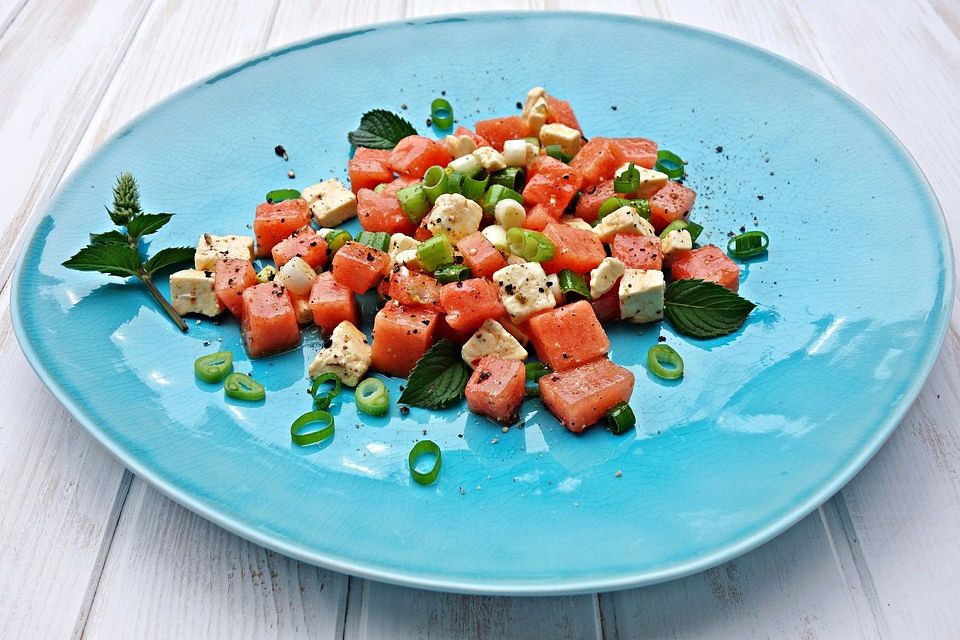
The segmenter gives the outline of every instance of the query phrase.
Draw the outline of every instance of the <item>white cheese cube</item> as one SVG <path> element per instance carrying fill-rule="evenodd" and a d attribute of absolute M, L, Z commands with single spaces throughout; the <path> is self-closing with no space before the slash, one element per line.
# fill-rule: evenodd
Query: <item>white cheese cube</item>
<path fill-rule="evenodd" d="M 661 251 L 665 259 L 679 251 L 687 250 L 691 250 L 693 246 L 692 238 L 688 230 L 684 229 L 676 229 L 667 233 L 667 236 L 661 239 Z"/>
<path fill-rule="evenodd" d="M 464 135 L 447 135 L 444 139 L 444 145 L 447 151 L 455 158 L 459 158 L 473 153 L 478 148 L 475 142 L 470 136 Z"/>
<path fill-rule="evenodd" d="M 635 209 L 629 206 L 623 206 L 607 215 L 593 228 L 603 242 L 608 243 L 612 242 L 615 236 L 621 234 L 655 236 L 655 231 L 651 224 L 637 213 Z"/>
<path fill-rule="evenodd" d="M 526 359 L 528 354 L 522 345 L 499 323 L 493 320 L 487 320 L 462 347 L 461 354 L 463 360 L 472 368 L 485 356 L 495 356 L 506 359 L 522 361 Z"/>
<path fill-rule="evenodd" d="M 285 263 L 279 270 L 274 280 L 294 294 L 298 296 L 305 296 L 309 294 L 317 275 L 316 271 L 305 261 L 301 257 L 297 256 Z"/>
<path fill-rule="evenodd" d="M 610 257 L 605 257 L 595 269 L 591 271 L 589 281 L 591 298 L 596 299 L 606 293 L 611 289 L 618 279 L 622 277 L 625 271 L 625 266 L 620 260 Z"/>
<path fill-rule="evenodd" d="M 474 175 L 482 169 L 480 161 L 473 153 L 456 158 L 447 165 L 451 170 L 470 176 Z"/>
<path fill-rule="evenodd" d="M 489 146 L 484 146 L 475 150 L 472 155 L 486 171 L 491 172 L 497 171 L 506 168 L 505 160 L 502 154 Z"/>
<path fill-rule="evenodd" d="M 523 206 L 518 201 L 508 198 L 499 201 L 495 206 L 494 217 L 498 225 L 505 230 L 522 226 L 526 219 L 526 212 Z"/>
<path fill-rule="evenodd" d="M 319 227 L 334 227 L 357 215 L 357 199 L 350 189 L 346 187 L 337 179 L 332 178 L 311 186 L 301 192 L 301 196 L 307 203 Z"/>
<path fill-rule="evenodd" d="M 199 270 L 214 270 L 217 260 L 235 259 L 252 260 L 254 256 L 253 237 L 231 235 L 225 236 L 216 236 L 209 234 L 202 234 L 199 239 L 195 254 L 195 268 Z"/>
<path fill-rule="evenodd" d="M 663 319 L 664 298 L 665 284 L 663 273 L 657 270 L 626 269 L 620 283 L 618 292 L 620 301 L 621 315 L 622 319 L 635 323 L 640 323 L 658 321 Z"/>
<path fill-rule="evenodd" d="M 400 252 L 412 249 L 416 249 L 421 243 L 415 239 L 402 233 L 395 233 L 391 235 L 388 253 L 391 258 L 395 258 Z"/>
<path fill-rule="evenodd" d="M 654 194 L 667 184 L 669 178 L 666 174 L 634 164 L 634 168 L 639 172 L 640 176 L 639 187 L 629 195 L 639 198 L 648 198 Z M 620 177 L 621 174 L 627 171 L 632 163 L 625 163 L 615 171 L 615 177 Z"/>
<path fill-rule="evenodd" d="M 549 289 L 555 300 L 556 306 L 560 306 L 564 304 L 564 299 L 562 290 L 559 285 L 559 278 L 557 274 L 551 274 L 547 276 L 547 284 Z"/>
<path fill-rule="evenodd" d="M 539 131 L 539 138 L 543 146 L 552 145 L 560 145 L 564 152 L 572 156 L 579 152 L 583 145 L 582 138 L 580 132 L 565 125 L 558 123 L 551 123 L 542 125 Z"/>
<path fill-rule="evenodd" d="M 555 299 L 548 286 L 546 274 L 539 263 L 525 263 L 521 264 L 510 264 L 494 273 L 494 281 L 500 289 L 500 297 L 508 314 L 515 323 L 521 323 L 537 312 L 554 308 L 556 304 Z"/>
<path fill-rule="evenodd" d="M 522 117 L 527 117 L 535 105 L 539 100 L 543 100 L 546 92 L 544 88 L 537 86 L 529 90 L 525 99 L 524 105 L 521 113 Z"/>
<path fill-rule="evenodd" d="M 196 314 L 213 317 L 221 313 L 225 308 L 219 297 L 214 290 L 214 272 L 209 270 L 186 269 L 171 274 L 169 279 L 171 303 L 179 315 Z"/>
<path fill-rule="evenodd" d="M 403 267 L 421 272 L 422 267 L 419 261 L 419 257 L 416 248 L 412 249 L 408 249 L 398 252 L 393 258 L 393 265 L 396 267 Z"/>
<path fill-rule="evenodd" d="M 506 252 L 508 249 L 508 243 L 506 235 L 506 231 L 501 225 L 491 225 L 484 228 L 481 232 L 493 246 L 502 252 Z"/>
<path fill-rule="evenodd" d="M 589 223 L 582 219 L 574 216 L 560 216 L 559 222 L 577 229 L 594 232 L 594 228 Z"/>
<path fill-rule="evenodd" d="M 338 230 L 334 228 L 328 228 L 324 227 L 316 231 L 316 234 L 325 239 L 331 233 Z"/>
<path fill-rule="evenodd" d="M 442 234 L 447 236 L 451 243 L 455 244 L 463 238 L 478 230 L 483 214 L 481 206 L 459 194 L 442 194 L 437 199 L 427 218 L 426 227 L 434 236 Z"/>
<path fill-rule="evenodd" d="M 513 139 L 504 142 L 502 157 L 507 167 L 523 167 L 534 160 L 537 156 L 539 152 L 539 148 L 523 139 Z"/>
<path fill-rule="evenodd" d="M 306 295 L 302 297 L 298 296 L 296 297 L 291 297 L 291 301 L 295 314 L 298 325 L 302 326 L 312 324 L 314 319 L 312 310 L 309 305 L 309 299 Z"/>
<path fill-rule="evenodd" d="M 319 352 L 309 368 L 309 374 L 311 378 L 316 378 L 325 373 L 333 373 L 339 376 L 344 385 L 353 387 L 357 385 L 366 373 L 370 365 L 372 357 L 372 349 L 365 335 L 348 321 L 343 321 L 334 328 L 328 344 Z"/>
<path fill-rule="evenodd" d="M 529 112 L 524 116 L 527 122 L 530 135 L 534 137 L 538 136 L 543 126 L 545 125 L 548 113 L 548 105 L 545 99 L 541 96 L 531 104 Z"/>

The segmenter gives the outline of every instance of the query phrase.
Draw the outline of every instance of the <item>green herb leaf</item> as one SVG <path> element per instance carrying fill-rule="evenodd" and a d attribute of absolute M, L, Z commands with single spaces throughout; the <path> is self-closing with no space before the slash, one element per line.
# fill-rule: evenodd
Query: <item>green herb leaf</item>
<path fill-rule="evenodd" d="M 124 172 L 118 177 L 117 184 L 113 190 L 114 195 L 113 208 L 108 210 L 111 220 L 118 225 L 123 225 L 142 212 L 138 186 L 132 175 L 128 172 Z"/>
<path fill-rule="evenodd" d="M 451 340 L 443 339 L 430 348 L 416 364 L 408 379 L 406 387 L 397 402 L 413 406 L 427 408 L 444 408 L 463 398 L 464 391 L 471 374 L 470 368 L 462 361 L 460 347 Z"/>
<path fill-rule="evenodd" d="M 80 271 L 96 271 L 115 276 L 122 277 L 139 276 L 141 261 L 137 252 L 127 244 L 107 243 L 105 244 L 92 244 L 82 249 L 62 264 L 68 268 Z"/>
<path fill-rule="evenodd" d="M 129 243 L 129 239 L 127 235 L 117 230 L 113 230 L 96 234 L 90 234 L 90 244 L 94 245 L 111 244 L 123 244 L 125 245 Z"/>
<path fill-rule="evenodd" d="M 732 333 L 741 327 L 746 318 L 756 305 L 728 289 L 712 282 L 695 279 L 686 279 L 673 282 L 666 288 L 664 316 L 678 332 L 691 337 L 704 339 L 722 336 Z"/>
<path fill-rule="evenodd" d="M 169 213 L 142 213 L 130 219 L 126 226 L 128 234 L 134 238 L 137 238 L 154 233 L 165 225 L 172 218 L 173 214 Z"/>
<path fill-rule="evenodd" d="M 375 149 L 393 149 L 400 140 L 410 135 L 416 135 L 417 131 L 408 121 L 393 113 L 382 109 L 377 109 L 366 113 L 362 116 L 359 128 L 348 134 L 348 139 L 354 147 L 365 147 Z"/>
<path fill-rule="evenodd" d="M 150 275 L 159 270 L 166 268 L 185 262 L 193 260 L 195 253 L 195 249 L 188 247 L 172 247 L 163 249 L 158 252 L 145 263 L 144 267 L 145 271 Z"/>

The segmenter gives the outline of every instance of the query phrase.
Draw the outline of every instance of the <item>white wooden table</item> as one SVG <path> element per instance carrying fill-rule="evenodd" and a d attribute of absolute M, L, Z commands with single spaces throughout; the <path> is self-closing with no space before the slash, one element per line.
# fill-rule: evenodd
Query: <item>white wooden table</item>
<path fill-rule="evenodd" d="M 30 370 L 13 337 L 9 315 L 9 278 L 18 247 L 36 214 L 66 173 L 118 127 L 156 101 L 216 69 L 290 41 L 371 22 L 443 12 L 503 8 L 591 9 L 657 17 L 701 26 L 747 40 L 791 58 L 847 90 L 883 119 L 915 155 L 941 200 L 955 238 L 960 236 L 960 2 L 953 0 L 907 2 L 695 1 L 629 2 L 625 0 L 496 2 L 437 0 L 378 1 L 250 0 L 0 0 L 0 288 L 0 582 L 0 638 L 493 638 L 512 640 L 531 638 L 960 638 L 960 319 L 955 311 L 946 344 L 920 397 L 887 445 L 846 488 L 785 534 L 749 554 L 701 574 L 659 586 L 611 594 L 539 599 L 472 597 L 421 592 L 343 576 L 293 561 L 233 536 L 169 501 L 123 468 L 74 422 Z"/>

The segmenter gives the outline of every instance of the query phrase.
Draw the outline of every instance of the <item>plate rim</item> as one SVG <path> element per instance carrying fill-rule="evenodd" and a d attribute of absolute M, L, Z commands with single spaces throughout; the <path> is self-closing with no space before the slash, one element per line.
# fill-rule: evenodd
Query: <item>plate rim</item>
<path fill-rule="evenodd" d="M 777 53 L 738 38 L 696 26 L 658 18 L 591 11 L 524 11 L 520 10 L 447 13 L 372 23 L 296 40 L 219 69 L 171 93 L 134 116 L 103 141 L 62 180 L 30 223 L 29 239 L 23 243 L 11 276 L 10 313 L 16 341 L 34 372 L 72 417 L 125 467 L 178 504 L 242 538 L 292 558 L 333 571 L 405 587 L 464 594 L 520 596 L 555 596 L 588 594 L 641 587 L 693 575 L 744 554 L 786 531 L 842 489 L 880 449 L 913 405 L 938 358 L 949 327 L 956 290 L 955 260 L 952 240 L 941 203 L 914 156 L 886 124 L 857 99 L 816 72 Z M 25 258 L 35 240 L 41 222 L 49 213 L 51 203 L 96 158 L 98 150 L 110 144 L 169 103 L 203 87 L 272 58 L 325 43 L 386 28 L 478 20 L 524 19 L 530 17 L 570 17 L 588 20 L 624 20 L 693 32 L 764 57 L 813 78 L 822 90 L 835 95 L 860 111 L 903 155 L 938 216 L 934 216 L 945 264 L 941 272 L 944 278 L 943 295 L 938 308 L 930 310 L 937 314 L 935 337 L 908 387 L 865 445 L 830 481 L 777 519 L 730 544 L 686 562 L 670 564 L 656 570 L 628 572 L 616 577 L 584 578 L 547 577 L 515 581 L 438 577 L 430 575 L 430 570 L 413 573 L 388 569 L 337 554 L 315 552 L 236 521 L 236 514 L 205 503 L 189 493 L 175 487 L 113 441 L 46 370 L 27 333 L 20 301 Z"/>

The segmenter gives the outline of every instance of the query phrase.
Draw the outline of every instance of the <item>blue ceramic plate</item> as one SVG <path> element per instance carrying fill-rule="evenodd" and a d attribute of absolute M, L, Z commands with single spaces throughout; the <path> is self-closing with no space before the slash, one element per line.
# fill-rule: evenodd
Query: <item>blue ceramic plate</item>
<path fill-rule="evenodd" d="M 888 437 L 919 391 L 944 337 L 954 284 L 950 243 L 937 201 L 913 161 L 885 127 L 844 93 L 782 58 L 715 34 L 665 23 L 596 14 L 468 15 L 381 25 L 298 44 L 227 70 L 172 97 L 127 126 L 78 169 L 47 207 L 20 261 L 15 278 L 13 318 L 22 347 L 41 378 L 80 422 L 131 469 L 180 503 L 248 539 L 317 565 L 379 580 L 443 590 L 513 594 L 554 594 L 625 588 L 683 576 L 738 555 L 783 531 L 842 487 Z M 128 169 L 140 180 L 146 210 L 177 212 L 156 245 L 193 244 L 200 233 L 245 232 L 265 191 L 343 175 L 349 148 L 345 135 L 371 107 L 401 110 L 423 131 L 431 100 L 444 92 L 462 122 L 511 113 L 533 84 L 572 101 L 587 136 L 647 135 L 689 160 L 689 184 L 699 193 L 694 218 L 707 228 L 701 241 L 725 245 L 728 231 L 758 226 L 771 235 L 770 256 L 744 264 L 741 293 L 760 305 L 740 332 L 722 339 L 690 342 L 663 326 L 617 326 L 611 330 L 613 360 L 632 369 L 638 378 L 632 401 L 640 421 L 636 431 L 620 438 L 599 427 L 579 437 L 565 431 L 535 400 L 524 405 L 525 428 L 504 432 L 462 409 L 360 419 L 347 396 L 337 407 L 335 440 L 320 448 L 300 449 L 290 443 L 290 421 L 309 408 L 304 371 L 320 346 L 316 333 L 307 332 L 302 349 L 256 363 L 245 359 L 235 322 L 193 324 L 183 336 L 152 305 L 141 288 L 59 266 L 94 232 L 110 228 L 104 210 L 117 174 Z M 237 367 L 264 382 L 269 399 L 257 407 L 225 400 L 221 390 L 194 380 L 193 360 L 221 345 L 239 355 Z M 407 451 L 424 436 L 437 441 L 445 452 L 442 475 L 431 488 L 413 484 L 406 468 Z M 684 356 L 687 373 L 681 382 L 661 382 L 644 370 L 645 353 L 661 333 Z M 674 69 L 639 63 L 664 57 L 681 61 Z M 277 143 L 289 150 L 288 164 L 273 154 Z"/>

